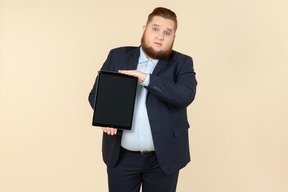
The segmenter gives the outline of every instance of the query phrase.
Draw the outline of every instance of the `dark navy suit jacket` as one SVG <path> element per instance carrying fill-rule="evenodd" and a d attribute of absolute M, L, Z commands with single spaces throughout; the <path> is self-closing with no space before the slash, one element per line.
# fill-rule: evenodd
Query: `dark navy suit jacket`
<path fill-rule="evenodd" d="M 161 168 L 167 174 L 172 174 L 184 167 L 190 160 L 188 132 L 189 124 L 187 118 L 186 108 L 194 99 L 196 91 L 197 80 L 196 82 L 192 58 L 177 52 L 173 51 L 167 58 L 160 59 L 153 72 L 150 76 L 150 81 L 149 86 L 145 87 L 148 91 L 146 102 L 147 111 L 152 133 L 153 140 L 157 157 Z M 140 53 L 140 47 L 123 47 L 111 50 L 108 57 L 101 70 L 105 70 L 117 72 L 119 70 L 136 70 Z M 103 133 L 102 147 L 103 159 L 107 166 L 113 167 L 117 162 L 119 155 L 120 147 L 121 143 L 122 131 L 118 130 L 117 135 L 113 136 Z M 90 106 L 94 107 L 96 86 L 96 81 L 89 95 Z"/>

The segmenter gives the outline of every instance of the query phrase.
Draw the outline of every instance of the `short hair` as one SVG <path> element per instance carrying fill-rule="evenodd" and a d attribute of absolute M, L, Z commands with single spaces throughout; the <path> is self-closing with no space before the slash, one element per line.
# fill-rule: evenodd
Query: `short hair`
<path fill-rule="evenodd" d="M 148 17 L 147 24 L 153 20 L 154 16 L 158 16 L 162 17 L 166 19 L 170 19 L 170 20 L 174 21 L 175 28 L 175 32 L 176 31 L 178 23 L 177 21 L 177 17 L 175 13 L 172 11 L 166 8 L 162 7 L 158 7 L 154 9 L 152 13 L 150 13 Z"/>

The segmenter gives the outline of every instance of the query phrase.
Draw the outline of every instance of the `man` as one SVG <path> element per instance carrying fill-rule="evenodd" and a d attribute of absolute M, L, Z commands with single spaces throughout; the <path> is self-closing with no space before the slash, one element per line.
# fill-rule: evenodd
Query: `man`
<path fill-rule="evenodd" d="M 146 24 L 143 28 L 143 34 L 140 47 L 124 47 L 111 50 L 108 57 L 101 70 L 105 70 L 117 72 L 138 78 L 138 84 L 132 128 L 130 131 L 103 127 L 103 147 L 102 145 L 103 159 L 107 166 L 109 189 L 110 192 L 135 192 L 140 190 L 141 183 L 143 192 L 168 192 L 176 191 L 179 170 L 185 166 L 190 160 L 188 133 L 189 123 L 188 125 L 186 109 L 189 104 L 194 100 L 197 82 L 195 76 L 192 58 L 172 50 L 177 26 L 177 19 L 175 13 L 168 9 L 162 7 L 154 9 L 149 16 Z M 89 102 L 93 108 L 95 99 L 96 82 L 89 96 Z"/>

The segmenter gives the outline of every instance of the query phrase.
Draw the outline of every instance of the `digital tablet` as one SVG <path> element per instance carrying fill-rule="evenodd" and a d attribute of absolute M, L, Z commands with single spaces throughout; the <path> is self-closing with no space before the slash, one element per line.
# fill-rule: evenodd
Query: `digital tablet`
<path fill-rule="evenodd" d="M 130 130 L 131 128 L 133 117 L 137 85 L 138 78 L 114 72 L 104 71 L 98 71 L 98 79 L 96 87 L 96 95 L 92 126 L 110 127 L 113 128 Z"/>

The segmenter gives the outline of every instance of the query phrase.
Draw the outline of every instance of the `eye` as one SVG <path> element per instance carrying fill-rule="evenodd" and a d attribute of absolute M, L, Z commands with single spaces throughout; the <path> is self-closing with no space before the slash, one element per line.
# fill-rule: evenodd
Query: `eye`
<path fill-rule="evenodd" d="M 153 28 L 153 32 L 154 30 L 155 32 L 159 30 L 157 28 Z"/>
<path fill-rule="evenodd" d="M 171 34 L 168 32 L 164 32 L 165 35 L 168 36 Z"/>

